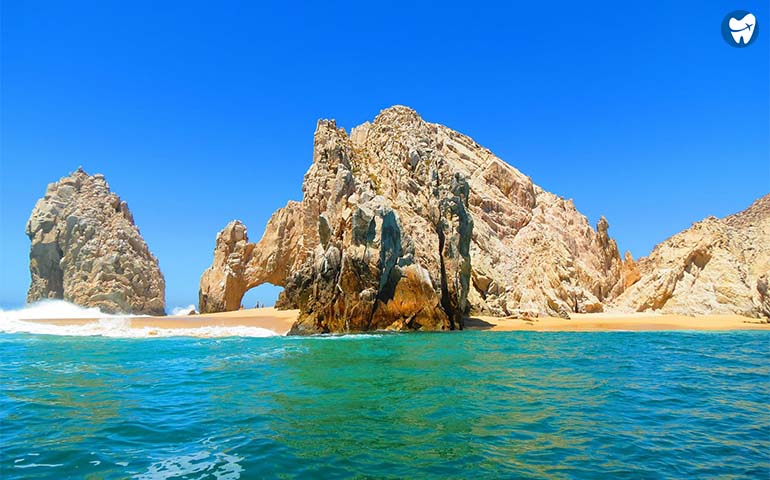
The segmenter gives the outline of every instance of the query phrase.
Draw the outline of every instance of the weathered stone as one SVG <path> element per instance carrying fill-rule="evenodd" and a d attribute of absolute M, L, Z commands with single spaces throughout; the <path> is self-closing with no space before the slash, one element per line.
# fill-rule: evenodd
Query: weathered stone
<path fill-rule="evenodd" d="M 563 199 L 540 188 L 527 177 L 466 136 L 440 125 L 433 125 L 437 139 L 436 150 L 469 181 L 469 212 L 475 225 L 470 246 L 474 280 L 468 296 L 472 311 L 491 315 L 533 317 L 545 315 L 568 317 L 571 312 L 597 311 L 605 301 L 621 291 L 620 272 L 621 262 L 615 241 L 608 236 L 608 222 L 603 217 L 594 231 L 585 217 L 577 211 L 572 201 Z"/>
<path fill-rule="evenodd" d="M 156 259 L 150 252 L 140 234 L 126 203 L 112 193 L 102 174 L 90 176 L 80 168 L 73 174 L 49 185 L 44 197 L 38 201 L 26 226 L 26 232 L 31 241 L 30 258 L 31 283 L 27 298 L 28 303 L 47 298 L 66 300 L 82 306 L 97 307 L 108 313 L 164 314 L 165 284 Z"/>
<path fill-rule="evenodd" d="M 251 250 L 232 258 L 242 269 L 228 267 L 227 255 L 215 254 L 215 261 L 201 280 L 201 312 L 234 309 L 245 291 L 265 281 L 285 287 L 277 305 L 300 308 L 302 314 L 294 332 L 364 330 L 376 328 L 421 329 L 459 328 L 469 310 L 501 315 L 567 315 L 571 312 L 600 311 L 603 302 L 622 290 L 620 257 L 615 242 L 608 236 L 608 223 L 603 218 L 595 231 L 570 202 L 540 189 L 531 180 L 464 135 L 437 124 L 427 123 L 409 108 L 398 106 L 384 110 L 374 121 L 352 129 L 350 137 L 332 121 L 320 120 L 315 135 L 313 163 L 304 178 L 302 203 L 291 202 L 272 217 L 260 242 Z M 229 275 L 244 279 L 240 282 L 221 282 Z"/>
<path fill-rule="evenodd" d="M 760 276 L 757 281 L 757 288 L 759 303 L 759 312 L 762 316 L 770 318 L 770 288 L 769 283 L 768 272 Z"/>
<path fill-rule="evenodd" d="M 768 298 L 768 275 L 770 271 L 770 194 L 754 202 L 748 209 L 722 219 L 710 217 L 677 234 L 656 246 L 648 257 L 640 259 L 638 263 L 639 280 L 632 284 L 614 303 L 613 308 L 620 310 L 655 311 L 693 315 L 702 314 L 738 314 L 755 317 L 770 317 L 770 302 Z"/>
<path fill-rule="evenodd" d="M 317 130 L 314 163 L 304 180 L 304 244 L 318 244 L 313 255 L 286 282 L 280 304 L 300 308 L 301 316 L 292 332 L 309 333 L 390 329 L 425 329 L 429 330 L 462 328 L 470 273 L 469 246 L 472 226 L 466 211 L 468 190 L 467 183 L 438 158 L 427 159 L 414 172 L 409 162 L 400 162 L 394 150 L 401 147 L 400 143 L 385 147 L 390 166 L 381 165 L 382 171 L 369 171 L 371 158 L 356 149 L 343 131 L 332 122 L 321 121 Z M 402 196 L 393 201 L 392 191 L 404 177 L 418 185 L 422 198 L 418 199 Z M 414 114 L 405 108 L 406 121 Z M 374 131 L 381 126 L 375 121 Z M 314 222 L 320 226 L 316 229 L 312 228 Z"/>
<path fill-rule="evenodd" d="M 641 276 L 638 269 L 636 262 L 635 262 L 631 253 L 631 252 L 626 251 L 622 265 L 623 291 L 627 290 L 630 286 L 640 280 Z"/>

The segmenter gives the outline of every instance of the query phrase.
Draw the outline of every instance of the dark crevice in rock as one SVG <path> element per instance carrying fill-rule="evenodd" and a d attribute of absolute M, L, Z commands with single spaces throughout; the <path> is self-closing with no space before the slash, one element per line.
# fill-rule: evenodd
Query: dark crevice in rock
<path fill-rule="evenodd" d="M 449 324 L 450 330 L 456 330 L 455 317 L 452 307 L 448 287 L 445 264 L 443 256 L 443 253 L 445 241 L 445 236 L 440 223 L 436 230 L 439 241 L 439 254 L 440 276 L 441 298 L 441 303 L 442 307 L 449 319 Z"/>
<path fill-rule="evenodd" d="M 453 307 L 449 291 L 444 254 L 446 240 L 440 193 L 441 177 L 439 171 L 442 161 L 439 158 L 435 174 L 435 183 L 434 196 L 438 204 L 438 218 L 436 224 L 436 231 L 438 238 L 438 251 L 441 295 L 440 300 L 441 307 L 449 319 L 449 330 L 462 329 L 462 323 L 456 324 L 455 320 L 456 314 Z"/>

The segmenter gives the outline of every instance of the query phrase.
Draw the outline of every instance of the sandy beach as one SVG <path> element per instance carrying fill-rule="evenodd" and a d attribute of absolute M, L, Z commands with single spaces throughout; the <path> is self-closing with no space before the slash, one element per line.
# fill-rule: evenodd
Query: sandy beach
<path fill-rule="evenodd" d="M 719 315 L 691 316 L 668 314 L 640 313 L 623 314 L 615 313 L 600 313 L 596 314 L 573 314 L 571 319 L 548 317 L 530 319 L 475 316 L 466 320 L 466 330 L 497 331 L 633 331 L 700 330 L 712 331 L 729 330 L 770 330 L 770 324 L 762 322 L 758 319 L 736 315 Z M 211 314 L 155 317 L 149 316 L 127 318 L 129 328 L 182 329 L 191 329 L 207 327 L 254 327 L 270 330 L 280 335 L 287 334 L 298 315 L 298 310 L 278 310 L 274 308 L 258 308 Z M 29 321 L 61 326 L 76 325 L 84 325 L 95 322 L 95 318 L 69 318 L 65 319 L 38 319 Z"/>
<path fill-rule="evenodd" d="M 197 315 L 169 316 L 149 316 L 127 317 L 128 327 L 139 329 L 144 328 L 167 329 L 192 329 L 206 327 L 255 327 L 270 330 L 280 335 L 285 335 L 290 329 L 298 314 L 298 310 L 278 310 L 274 308 L 261 308 L 257 309 L 247 309 L 220 313 Z M 94 318 L 67 318 L 65 319 L 37 319 L 28 321 L 60 326 L 85 325 L 99 320 Z"/>
<path fill-rule="evenodd" d="M 466 328 L 491 331 L 620 331 L 700 330 L 710 331 L 731 330 L 770 330 L 770 324 L 764 323 L 759 319 L 735 315 L 717 315 L 689 316 L 673 314 L 638 313 L 596 313 L 592 314 L 572 314 L 570 319 L 547 317 L 530 319 L 489 317 L 481 316 L 473 317 L 466 322 Z"/>

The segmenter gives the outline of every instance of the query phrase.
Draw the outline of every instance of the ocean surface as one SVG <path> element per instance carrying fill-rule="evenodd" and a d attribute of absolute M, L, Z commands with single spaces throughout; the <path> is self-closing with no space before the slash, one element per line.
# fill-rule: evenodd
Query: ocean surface
<path fill-rule="evenodd" d="M 0 333 L 0 479 L 308 478 L 583 478 L 725 478 L 770 478 L 770 335 L 766 332 L 535 333 L 460 332 L 440 334 L 357 335 L 308 338 L 106 338 Z"/>

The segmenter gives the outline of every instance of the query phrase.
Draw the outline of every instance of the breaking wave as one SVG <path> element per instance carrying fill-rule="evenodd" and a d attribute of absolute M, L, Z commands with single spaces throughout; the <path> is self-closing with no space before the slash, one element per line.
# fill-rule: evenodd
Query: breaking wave
<path fill-rule="evenodd" d="M 101 312 L 97 307 L 82 307 L 63 300 L 49 299 L 51 300 L 42 300 L 28 305 L 20 309 L 12 310 L 4 310 L 0 309 L 0 318 L 4 319 L 27 320 L 73 319 L 94 319 L 123 317 L 120 315 L 114 315 Z"/>
<path fill-rule="evenodd" d="M 187 315 L 191 312 L 197 312 L 196 306 L 192 304 L 188 304 L 190 305 L 179 307 L 174 307 L 171 311 L 171 316 Z"/>
<path fill-rule="evenodd" d="M 243 326 L 200 326 L 188 328 L 165 328 L 150 326 L 132 327 L 132 319 L 147 316 L 109 314 L 102 312 L 97 308 L 84 308 L 62 300 L 44 300 L 16 310 L 0 310 L 0 332 L 68 336 L 99 336 L 117 338 L 144 338 L 186 336 L 195 337 L 264 337 L 279 336 L 276 332 L 264 328 Z"/>

